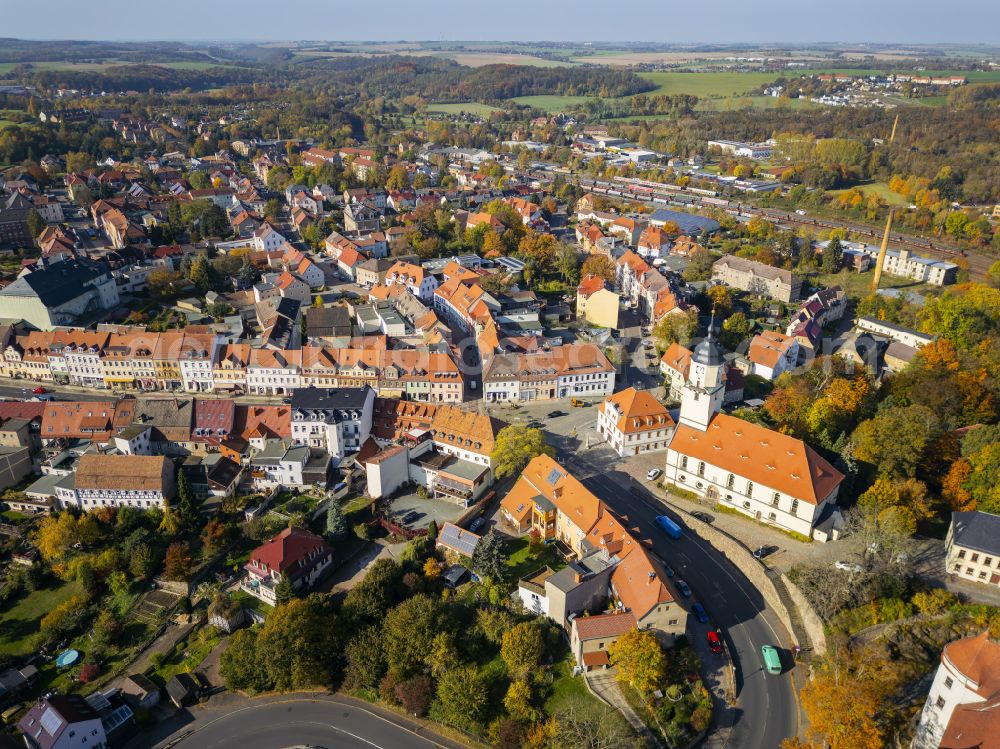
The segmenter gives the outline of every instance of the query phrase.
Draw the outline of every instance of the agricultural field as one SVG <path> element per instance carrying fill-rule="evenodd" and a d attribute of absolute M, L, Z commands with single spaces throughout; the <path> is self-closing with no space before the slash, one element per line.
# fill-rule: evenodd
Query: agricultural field
<path fill-rule="evenodd" d="M 499 109 L 487 104 L 472 102 L 463 102 L 461 103 L 452 103 L 430 104 L 427 108 L 428 113 L 456 114 L 465 113 L 483 116 L 488 116 L 493 112 Z"/>
<path fill-rule="evenodd" d="M 596 97 L 576 96 L 540 95 L 528 96 L 516 97 L 512 99 L 515 103 L 535 107 L 551 113 L 564 111 L 576 105 L 584 103 L 590 99 Z"/>
<path fill-rule="evenodd" d="M 704 98 L 734 96 L 746 93 L 760 86 L 773 82 L 777 76 L 773 73 L 752 73 L 721 71 L 719 72 L 695 72 L 691 73 L 677 72 L 646 72 L 639 75 L 659 86 L 654 90 L 645 93 L 649 96 L 687 94 Z"/>
<path fill-rule="evenodd" d="M 925 70 L 917 71 L 902 69 L 892 71 L 898 74 L 935 77 L 956 76 L 965 76 L 970 83 L 993 83 L 1000 82 L 1000 70 L 996 71 L 933 70 Z M 872 69 L 832 68 L 812 68 L 785 72 L 788 77 L 803 75 L 814 75 L 827 74 L 836 75 L 867 76 L 884 74 L 888 71 Z"/>
<path fill-rule="evenodd" d="M 538 57 L 527 54 L 511 54 L 491 52 L 470 52 L 420 51 L 409 53 L 415 56 L 430 56 L 451 59 L 461 65 L 469 67 L 478 67 L 497 64 L 535 66 L 540 67 L 573 67 L 575 63 Z"/>

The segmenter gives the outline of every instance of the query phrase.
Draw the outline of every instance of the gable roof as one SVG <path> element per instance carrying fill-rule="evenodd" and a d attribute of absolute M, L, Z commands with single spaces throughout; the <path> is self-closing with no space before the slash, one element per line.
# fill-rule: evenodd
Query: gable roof
<path fill-rule="evenodd" d="M 330 548 L 321 537 L 308 531 L 292 527 L 284 528 L 276 537 L 255 549 L 251 554 L 251 563 L 266 570 L 288 575 L 293 581 L 308 569 L 307 558 L 316 551 L 330 551 Z"/>
<path fill-rule="evenodd" d="M 481 539 L 479 535 L 447 521 L 442 527 L 435 543 L 465 556 L 471 557 Z"/>
<path fill-rule="evenodd" d="M 705 432 L 681 423 L 676 427 L 670 445 L 670 449 L 698 460 L 702 460 L 751 481 L 812 504 L 818 504 L 831 494 L 845 477 L 803 441 L 756 424 L 720 412 L 714 416 Z"/>
<path fill-rule="evenodd" d="M 579 617 L 574 620 L 573 625 L 576 629 L 580 640 L 589 640 L 611 638 L 617 638 L 637 627 L 637 620 L 634 614 L 630 612 L 612 613 L 589 616 Z"/>
<path fill-rule="evenodd" d="M 626 434 L 638 432 L 649 429 L 671 428 L 674 424 L 667 408 L 652 396 L 650 392 L 630 387 L 607 398 L 599 407 L 600 412 L 610 415 L 615 415 L 615 423 L 618 430 Z M 614 411 L 607 406 L 614 405 Z"/>
<path fill-rule="evenodd" d="M 952 538 L 955 545 L 991 554 L 1000 554 L 1000 515 L 979 511 L 952 512 Z"/>
<path fill-rule="evenodd" d="M 74 485 L 76 489 L 87 489 L 165 492 L 169 489 L 168 478 L 172 473 L 173 468 L 166 456 L 119 455 L 85 453 L 80 458 L 76 471 Z"/>

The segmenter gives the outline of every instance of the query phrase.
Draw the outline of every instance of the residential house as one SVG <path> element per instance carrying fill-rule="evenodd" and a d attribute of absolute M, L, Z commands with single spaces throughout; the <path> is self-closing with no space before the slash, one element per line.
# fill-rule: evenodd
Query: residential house
<path fill-rule="evenodd" d="M 283 575 L 288 578 L 293 588 L 301 594 L 309 590 L 322 576 L 325 570 L 332 564 L 333 556 L 332 549 L 321 537 L 306 530 L 290 527 L 284 529 L 276 536 L 252 551 L 250 560 L 245 567 L 248 576 L 241 582 L 241 589 L 270 605 L 277 605 L 276 589 Z"/>
<path fill-rule="evenodd" d="M 912 255 L 909 250 L 888 250 L 882 267 L 883 271 L 891 275 L 909 278 L 917 282 L 940 286 L 954 283 L 957 277 L 958 265 L 945 261 Z"/>
<path fill-rule="evenodd" d="M 961 579 L 995 587 L 1000 586 L 1000 515 L 979 511 L 953 512 L 945 547 L 946 551 L 945 565 L 947 573 Z"/>
<path fill-rule="evenodd" d="M 754 337 L 751 341 L 747 357 L 752 366 L 752 374 L 771 380 L 775 379 L 785 372 L 794 368 L 798 360 L 799 344 L 797 338 L 774 331 L 766 330 Z"/>
<path fill-rule="evenodd" d="M 588 275 L 583 278 L 577 288 L 576 311 L 577 318 L 594 326 L 611 329 L 617 329 L 620 300 L 619 295 L 612 290 L 607 282 L 602 276 Z"/>
<path fill-rule="evenodd" d="M 359 235 L 378 231 L 380 227 L 380 214 L 374 207 L 365 203 L 350 203 L 345 206 L 343 216 L 344 229 L 347 232 Z"/>
<path fill-rule="evenodd" d="M 670 345 L 664 353 L 660 361 L 660 371 L 664 376 L 665 385 L 669 398 L 675 401 L 680 401 L 689 375 L 692 351 L 676 342 Z M 743 400 L 743 392 L 744 380 L 742 374 L 730 361 L 723 368 L 723 378 L 725 385 L 724 405 L 737 403 Z"/>
<path fill-rule="evenodd" d="M 630 387 L 609 397 L 602 402 L 598 410 L 597 429 L 619 456 L 623 457 L 667 449 L 674 422 L 665 406 L 654 398 L 650 392 Z"/>
<path fill-rule="evenodd" d="M 289 446 L 280 440 L 269 439 L 265 441 L 263 447 L 250 459 L 251 475 L 254 485 L 258 488 L 270 488 L 279 487 L 294 488 L 306 485 L 304 474 L 311 455 L 309 446 Z"/>
<path fill-rule="evenodd" d="M 856 322 L 856 328 L 906 345 L 918 350 L 934 340 L 934 336 L 916 331 L 887 321 L 868 317 L 859 317 Z"/>
<path fill-rule="evenodd" d="M 134 507 L 140 509 L 161 508 L 175 496 L 174 466 L 165 456 L 100 454 L 86 453 L 80 457 L 71 485 L 58 488 L 56 497 L 61 508 L 72 506 L 87 511 L 102 507 Z"/>
<path fill-rule="evenodd" d="M 375 394 L 374 390 L 367 386 L 356 388 L 322 389 L 314 387 L 299 388 L 294 391 L 291 399 L 292 417 L 292 440 L 297 444 L 325 450 L 331 456 L 340 459 L 348 454 L 357 452 L 368 437 L 371 431 Z"/>
<path fill-rule="evenodd" d="M 29 749 L 108 749 L 107 735 L 99 714 L 82 696 L 50 694 L 34 704 L 17 724 Z"/>
<path fill-rule="evenodd" d="M 751 260 L 731 255 L 727 255 L 713 263 L 712 280 L 752 293 L 763 295 L 788 303 L 798 300 L 801 290 L 801 279 L 789 271 Z"/>
<path fill-rule="evenodd" d="M 438 286 L 438 281 L 433 275 L 425 271 L 423 267 L 402 260 L 397 262 L 386 272 L 385 284 L 390 287 L 397 284 L 404 286 L 413 295 L 423 302 L 428 303 L 433 301 L 434 293 Z"/>

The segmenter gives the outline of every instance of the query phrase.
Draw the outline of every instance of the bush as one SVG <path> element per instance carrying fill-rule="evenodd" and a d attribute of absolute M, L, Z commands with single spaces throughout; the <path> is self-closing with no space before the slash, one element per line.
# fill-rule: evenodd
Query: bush
<path fill-rule="evenodd" d="M 367 523 L 358 523 L 353 528 L 355 535 L 360 539 L 365 541 L 370 540 L 370 529 Z"/>
<path fill-rule="evenodd" d="M 423 717 L 429 709 L 434 695 L 434 686 L 430 677 L 421 674 L 396 684 L 395 689 L 395 695 L 400 704 L 411 714 L 417 717 Z"/>

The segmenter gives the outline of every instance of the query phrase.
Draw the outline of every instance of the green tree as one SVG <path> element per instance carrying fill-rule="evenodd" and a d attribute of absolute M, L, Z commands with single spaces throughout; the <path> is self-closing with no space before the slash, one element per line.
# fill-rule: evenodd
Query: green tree
<path fill-rule="evenodd" d="M 473 553 L 472 562 L 473 568 L 480 576 L 489 578 L 495 581 L 503 580 L 506 572 L 507 558 L 504 539 L 491 528 L 487 534 L 480 539 Z"/>
<path fill-rule="evenodd" d="M 42 233 L 46 227 L 45 221 L 37 211 L 33 209 L 29 211 L 27 218 L 27 227 L 30 234 L 33 238 L 37 238 Z"/>
<path fill-rule="evenodd" d="M 927 449 L 940 428 L 937 416 L 926 407 L 919 404 L 903 407 L 892 407 L 884 409 L 871 419 L 861 423 L 854 433 L 854 454 L 856 458 L 874 465 L 881 474 L 893 477 L 911 477 L 915 475 Z"/>
<path fill-rule="evenodd" d="M 199 527 L 201 516 L 201 506 L 191 486 L 187 472 L 182 466 L 177 472 L 177 487 L 178 503 L 177 510 L 182 527 L 186 530 L 193 531 Z"/>
<path fill-rule="evenodd" d="M 340 505 L 337 500 L 332 500 L 327 511 L 326 518 L 326 536 L 331 541 L 341 540 L 348 535 L 348 527 L 346 518 Z"/>
<path fill-rule="evenodd" d="M 385 186 L 387 190 L 402 190 L 409 187 L 409 176 L 405 165 L 401 164 L 395 164 L 389 172 Z"/>
<path fill-rule="evenodd" d="M 989 268 L 987 274 L 988 282 L 992 287 L 1000 289 L 1000 260 L 996 260 Z M 1000 237 L 1000 232 L 997 232 L 996 237 Z"/>
<path fill-rule="evenodd" d="M 129 571 L 133 577 L 140 581 L 146 580 L 152 575 L 155 570 L 156 561 L 151 550 L 148 545 L 141 545 L 135 547 L 132 551 L 129 558 Z"/>
<path fill-rule="evenodd" d="M 199 255 L 192 263 L 188 274 L 188 278 L 196 287 L 201 294 L 205 294 L 212 288 L 211 267 L 210 263 L 205 255 Z"/>
<path fill-rule="evenodd" d="M 268 689 L 271 685 L 262 663 L 258 656 L 257 648 L 258 628 L 240 629 L 233 634 L 226 649 L 222 654 L 220 660 L 220 672 L 229 690 L 239 690 L 254 694 Z"/>
<path fill-rule="evenodd" d="M 544 651 L 544 645 L 541 630 L 535 621 L 526 621 L 516 625 L 503 634 L 500 653 L 509 674 L 513 679 L 524 679 L 537 669 Z"/>
<path fill-rule="evenodd" d="M 389 666 L 406 677 L 419 671 L 432 653 L 435 637 L 447 628 L 448 622 L 442 601 L 420 593 L 404 601 L 389 611 L 383 625 L 383 635 L 385 639 L 385 649 Z"/>
<path fill-rule="evenodd" d="M 345 684 L 350 690 L 373 690 L 377 688 L 388 667 L 385 651 L 385 642 L 380 626 L 369 626 L 356 633 L 347 644 L 344 655 L 346 663 L 345 672 Z"/>
<path fill-rule="evenodd" d="M 350 590 L 344 601 L 343 610 L 345 615 L 354 622 L 373 623 L 381 621 L 389 609 L 398 601 L 400 584 L 402 577 L 402 569 L 396 561 L 389 559 L 379 559 L 371 567 L 360 583 Z"/>
<path fill-rule="evenodd" d="M 294 599 L 270 612 L 257 636 L 257 652 L 266 673 L 269 687 L 281 691 L 329 685 L 340 650 L 339 635 L 341 628 L 329 597 L 321 594 L 313 594 L 303 599 Z"/>
<path fill-rule="evenodd" d="M 287 604 L 296 597 L 296 592 L 289 577 L 286 573 L 282 573 L 275 588 L 275 595 L 276 605 L 281 606 Z"/>
<path fill-rule="evenodd" d="M 839 239 L 834 237 L 823 250 L 821 260 L 821 268 L 823 272 L 828 274 L 837 272 L 840 268 L 842 264 L 843 252 L 843 247 Z"/>
<path fill-rule="evenodd" d="M 733 350 L 744 340 L 749 338 L 754 329 L 754 325 L 753 321 L 748 319 L 743 311 L 735 311 L 723 321 L 720 339 L 723 345 L 728 349 Z"/>
<path fill-rule="evenodd" d="M 488 699 L 488 690 L 486 681 L 474 666 L 464 666 L 444 673 L 439 680 L 437 689 L 438 713 L 442 721 L 459 728 L 470 729 L 476 728 L 483 718 Z"/>
<path fill-rule="evenodd" d="M 697 309 L 693 308 L 684 313 L 673 313 L 665 315 L 656 325 L 652 332 L 652 337 L 657 348 L 661 353 L 674 343 L 679 343 L 686 346 L 698 329 L 698 314 Z"/>
<path fill-rule="evenodd" d="M 518 425 L 510 425 L 500 430 L 497 435 L 491 457 L 496 478 L 519 474 L 532 459 L 542 454 L 554 456 L 555 451 L 548 443 L 542 430 Z"/>

